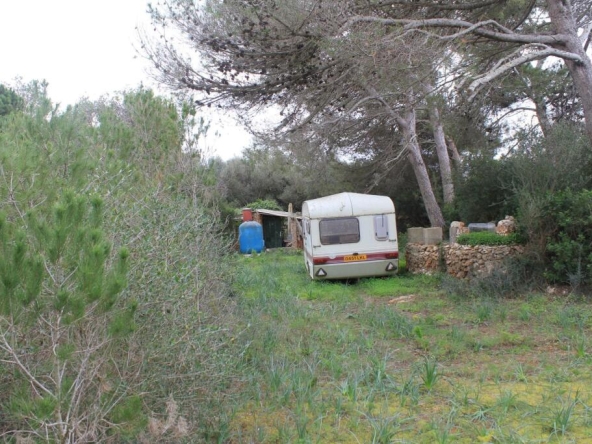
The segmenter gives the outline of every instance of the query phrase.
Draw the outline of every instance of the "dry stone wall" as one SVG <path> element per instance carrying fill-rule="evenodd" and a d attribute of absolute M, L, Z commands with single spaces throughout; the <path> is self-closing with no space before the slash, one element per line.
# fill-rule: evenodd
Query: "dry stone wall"
<path fill-rule="evenodd" d="M 419 243 L 408 243 L 406 247 L 406 259 L 407 269 L 413 273 L 430 273 L 444 271 L 457 278 L 467 278 L 487 275 L 497 268 L 501 267 L 505 259 L 522 254 L 525 248 L 519 245 L 489 246 L 474 246 L 454 244 L 427 245 Z"/>

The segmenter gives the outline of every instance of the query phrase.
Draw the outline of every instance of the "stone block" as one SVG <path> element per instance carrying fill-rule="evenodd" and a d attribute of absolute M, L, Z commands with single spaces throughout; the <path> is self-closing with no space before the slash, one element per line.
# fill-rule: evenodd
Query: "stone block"
<path fill-rule="evenodd" d="M 466 225 L 463 222 L 455 221 L 451 223 L 449 233 L 449 240 L 451 244 L 455 244 L 459 235 L 461 234 L 460 230 Z"/>
<path fill-rule="evenodd" d="M 425 228 L 423 231 L 423 240 L 424 244 L 429 245 L 436 245 L 442 242 L 443 238 L 442 227 L 433 227 L 431 228 Z"/>
<path fill-rule="evenodd" d="M 407 232 L 408 236 L 407 242 L 410 243 L 416 243 L 423 244 L 424 242 L 424 235 L 423 233 L 424 229 L 415 227 L 413 228 L 409 228 Z"/>

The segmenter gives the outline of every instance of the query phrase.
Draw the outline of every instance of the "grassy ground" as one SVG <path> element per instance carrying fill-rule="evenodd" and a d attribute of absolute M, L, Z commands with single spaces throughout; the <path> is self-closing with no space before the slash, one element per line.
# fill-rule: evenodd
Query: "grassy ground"
<path fill-rule="evenodd" d="M 587 302 L 567 296 L 555 297 L 533 293 L 510 299 L 464 298 L 441 290 L 440 277 L 402 274 L 394 278 L 361 280 L 355 283 L 309 281 L 300 254 L 276 251 L 252 257 L 238 257 L 234 289 L 245 325 L 236 326 L 234 340 L 241 356 L 230 413 L 217 422 L 216 432 L 209 437 L 220 442 L 293 443 L 391 443 L 495 442 L 499 443 L 592 442 L 591 364 L 592 310 Z"/>

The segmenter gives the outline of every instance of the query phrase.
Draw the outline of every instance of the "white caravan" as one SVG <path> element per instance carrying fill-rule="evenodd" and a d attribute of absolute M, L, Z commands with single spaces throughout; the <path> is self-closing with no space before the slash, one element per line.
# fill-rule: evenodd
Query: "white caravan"
<path fill-rule="evenodd" d="M 304 244 L 304 260 L 311 279 L 342 279 L 375 276 L 386 276 L 396 274 L 398 267 L 398 247 L 394 204 L 389 197 L 345 192 L 325 197 L 304 201 L 302 209 L 302 220 Z"/>

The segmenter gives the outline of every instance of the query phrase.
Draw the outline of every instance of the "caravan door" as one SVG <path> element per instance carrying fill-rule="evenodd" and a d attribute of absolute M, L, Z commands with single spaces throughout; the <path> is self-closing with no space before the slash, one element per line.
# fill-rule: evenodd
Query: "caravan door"
<path fill-rule="evenodd" d="M 303 218 L 302 221 L 303 234 L 304 252 L 304 259 L 306 268 L 311 278 L 313 278 L 313 248 L 311 230 L 311 222 L 309 218 Z"/>

